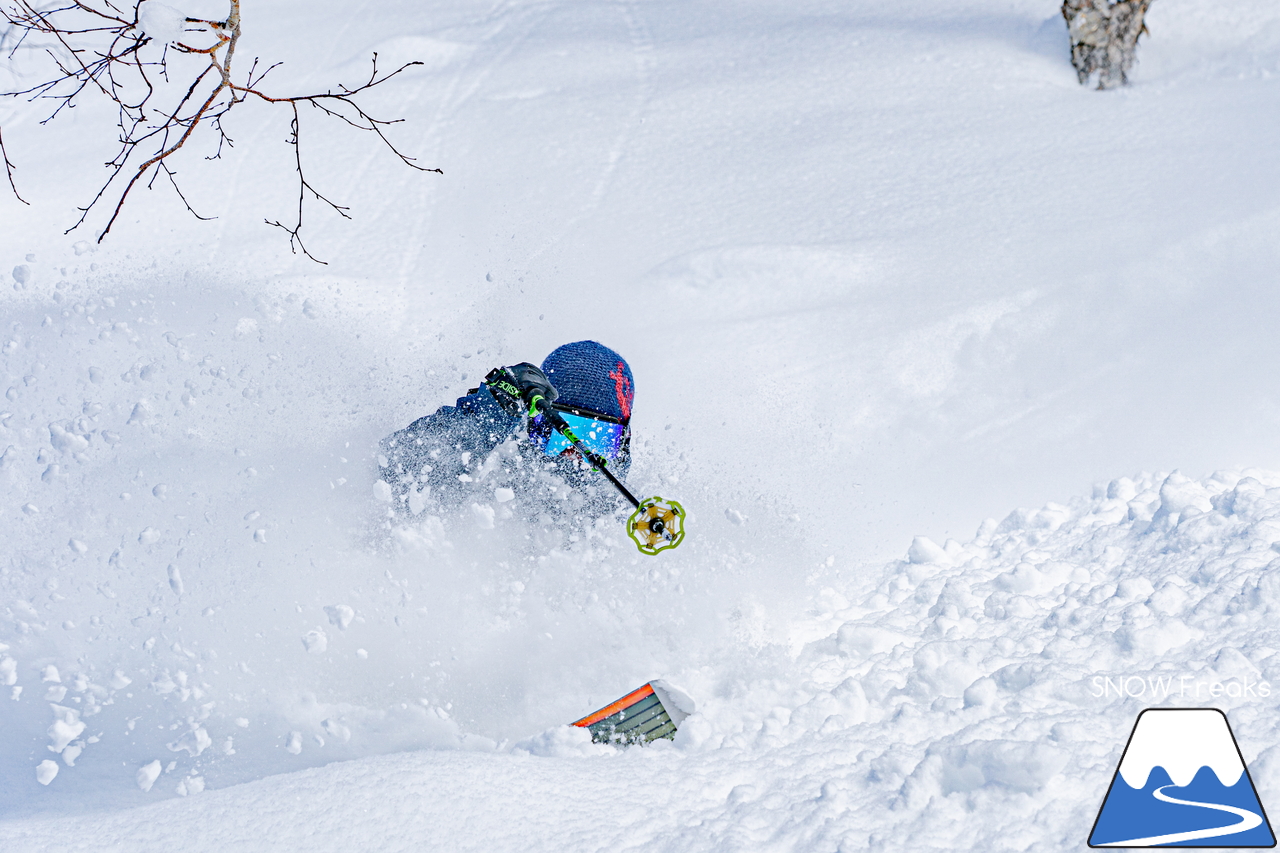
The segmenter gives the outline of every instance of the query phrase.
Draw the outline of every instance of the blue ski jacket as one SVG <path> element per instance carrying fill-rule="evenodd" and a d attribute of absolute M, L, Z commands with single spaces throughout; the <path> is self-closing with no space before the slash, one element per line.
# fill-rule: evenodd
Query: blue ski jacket
<path fill-rule="evenodd" d="M 457 400 L 454 406 L 445 406 L 381 440 L 378 461 L 382 479 L 390 488 L 395 511 L 415 515 L 425 510 L 448 511 L 468 503 L 515 502 L 514 507 L 530 518 L 568 514 L 598 516 L 612 511 L 623 501 L 604 477 L 576 459 L 547 457 L 527 441 L 526 417 L 506 413 L 483 385 Z M 629 442 L 609 467 L 621 480 L 625 478 L 630 466 Z"/>

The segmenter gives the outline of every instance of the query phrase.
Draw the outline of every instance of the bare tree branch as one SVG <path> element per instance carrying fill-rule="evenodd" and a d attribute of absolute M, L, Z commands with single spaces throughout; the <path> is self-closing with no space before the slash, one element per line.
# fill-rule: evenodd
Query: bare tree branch
<path fill-rule="evenodd" d="M 2 128 L 0 128 L 0 159 L 3 159 L 8 182 L 15 197 L 24 204 L 29 205 L 29 202 L 22 198 L 16 186 L 13 174 L 15 167 L 8 158 L 7 152 L 4 145 L 3 134 Z"/>
<path fill-rule="evenodd" d="M 167 164 L 162 163 L 161 168 L 163 172 L 168 178 L 178 196 L 183 202 L 189 212 L 196 218 L 202 221 L 211 221 L 217 218 L 212 216 L 202 216 L 195 211 L 182 192 L 176 181 L 176 174 L 171 170 Z"/>
<path fill-rule="evenodd" d="M 228 0 L 228 16 L 222 21 L 186 17 L 180 20 L 182 33 L 158 37 L 142 23 L 141 0 L 120 6 L 110 0 L 73 0 L 48 8 L 39 8 L 30 0 L 0 0 L 0 15 L 18 35 L 8 53 L 14 61 L 25 48 L 34 62 L 43 57 L 47 72 L 32 85 L 0 93 L 0 97 L 22 98 L 30 102 L 53 101 L 53 108 L 41 123 L 47 124 L 88 97 L 101 94 L 116 105 L 119 134 L 117 153 L 105 163 L 109 174 L 68 232 L 80 227 L 97 208 L 110 204 L 110 213 L 97 241 L 101 242 L 111 230 L 139 182 L 151 188 L 162 173 L 188 211 L 203 221 L 183 192 L 169 160 L 183 150 L 203 126 L 217 146 L 205 159 L 221 159 L 223 148 L 234 145 L 223 124 L 227 113 L 250 97 L 271 104 L 288 104 L 291 112 L 290 135 L 285 142 L 293 146 L 298 202 L 293 225 L 264 220 L 289 234 L 291 249 L 319 262 L 302 242 L 301 232 L 308 201 L 318 203 L 349 220 L 348 208 L 320 193 L 306 173 L 301 152 L 300 105 L 306 103 L 326 117 L 373 135 L 402 163 L 418 171 L 444 173 L 420 165 L 389 138 L 385 130 L 403 119 L 380 119 L 370 114 L 356 99 L 422 62 L 409 62 L 388 73 L 380 72 L 375 52 L 369 77 L 360 85 L 304 95 L 283 96 L 263 91 L 261 84 L 279 62 L 260 70 L 256 57 L 242 83 L 234 82 L 233 63 L 241 33 L 240 0 Z M 20 201 L 13 178 L 13 164 L 4 158 L 9 185 Z"/>
<path fill-rule="evenodd" d="M 302 226 L 305 193 L 309 192 L 318 200 L 323 202 L 344 218 L 350 219 L 347 208 L 338 205 L 315 190 L 306 180 L 303 173 L 299 140 L 299 117 L 296 102 L 289 102 L 293 112 L 290 143 L 294 148 L 296 170 L 299 176 L 299 189 L 297 209 L 297 224 L 291 228 L 277 221 L 265 221 L 270 225 L 280 228 L 289 234 L 291 250 L 295 253 L 299 250 L 311 260 L 327 265 L 326 261 L 320 261 L 307 250 L 300 234 Z"/>

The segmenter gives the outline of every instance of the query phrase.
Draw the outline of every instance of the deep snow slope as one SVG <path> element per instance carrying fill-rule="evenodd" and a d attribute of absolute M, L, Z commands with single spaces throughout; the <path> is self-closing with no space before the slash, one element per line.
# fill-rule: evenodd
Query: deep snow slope
<path fill-rule="evenodd" d="M 598 336 L 633 360 L 643 397 L 636 416 L 721 471 L 770 454 L 752 473 L 757 488 L 794 497 L 796 479 L 838 484 L 839 496 L 811 489 L 798 509 L 835 544 L 879 562 L 914 534 L 965 536 L 976 519 L 1083 490 L 1120 472 L 1276 464 L 1279 400 L 1244 367 L 1277 358 L 1267 318 L 1276 306 L 1276 187 L 1280 183 L 1277 6 L 1264 0 L 1164 0 L 1153 9 L 1131 90 L 1101 94 L 1076 85 L 1056 4 L 1040 0 L 722 2 L 449 0 L 430 7 L 386 1 L 320 15 L 314 2 L 248 6 L 242 54 L 285 61 L 268 79 L 288 93 L 359 79 L 375 49 L 384 65 L 412 57 L 425 63 L 368 102 L 381 116 L 404 116 L 395 140 L 444 176 L 414 174 L 377 148 L 305 116 L 304 148 L 316 186 L 352 209 L 352 222 L 314 211 L 305 232 L 324 269 L 285 251 L 281 233 L 261 221 L 289 216 L 293 203 L 286 116 L 253 104 L 229 120 L 237 148 L 208 164 L 196 152 L 181 165 L 194 205 L 216 222 L 198 223 L 161 189 L 142 195 L 95 259 L 130 276 L 156 259 L 218 270 L 218 280 L 296 292 L 307 282 L 339 285 L 390 311 L 380 340 L 415 379 L 400 410 L 383 410 L 389 428 L 454 391 L 425 379 L 407 344 L 439 340 L 442 358 L 474 342 L 505 358 L 537 358 L 563 341 Z M 32 287 L 51 287 L 81 231 L 60 239 L 110 150 L 112 112 L 83 106 L 63 124 L 39 128 L 33 106 L 3 104 L 0 115 L 30 209 L 6 201 L 5 271 L 35 253 Z M 784 413 L 723 437 L 717 434 L 759 404 Z"/>
<path fill-rule="evenodd" d="M 774 679 L 740 680 L 716 694 L 712 677 L 696 685 L 707 698 L 671 744 L 621 751 L 592 745 L 581 730 L 561 727 L 494 752 L 425 751 L 337 764 L 129 811 L 0 824 L 6 850 L 243 849 L 816 850 L 1081 850 L 1138 710 L 1152 704 L 1211 705 L 1226 710 L 1265 807 L 1280 786 L 1275 710 L 1280 632 L 1273 617 L 1280 604 L 1280 477 L 1250 470 L 1194 481 L 1180 475 L 1115 480 L 1090 497 L 989 521 L 966 543 L 914 542 L 909 559 L 889 565 L 873 594 L 853 604 L 832 588 L 822 590 L 808 619 L 811 628 L 835 631 L 808 645 Z M 181 770 L 156 784 L 174 785 Z"/>
<path fill-rule="evenodd" d="M 335 759 L 414 746 L 485 748 L 575 718 L 667 669 L 722 665 L 760 644 L 788 641 L 782 609 L 764 616 L 765 602 L 799 612 L 803 580 L 787 570 L 807 549 L 786 530 L 745 543 L 739 525 L 706 509 L 705 486 L 679 489 L 695 508 L 699 536 L 660 562 L 637 553 L 615 517 L 579 532 L 526 525 L 487 490 L 461 514 L 392 524 L 374 489 L 377 410 L 395 407 L 401 372 L 363 344 L 369 329 L 347 323 L 341 336 L 311 297 L 210 291 L 181 305 L 127 288 L 87 299 L 71 286 L 55 292 L 52 315 L 32 306 L 16 313 L 3 359 L 14 380 L 5 414 L 6 551 L 0 571 L 8 671 L 4 704 L 4 810 L 89 803 L 136 794 L 131 773 L 120 776 L 121 763 L 176 762 L 214 785 Z M 62 795 L 33 801 L 26 767 L 51 749 L 75 765 L 58 780 Z M 646 492 L 677 487 L 684 466 L 666 465 L 659 484 L 642 461 L 631 482 Z M 790 524 L 775 509 L 746 497 L 735 511 L 764 524 Z M 430 372 L 457 379 L 455 360 L 423 356 Z M 656 440 L 644 439 L 636 447 L 661 453 Z"/>
<path fill-rule="evenodd" d="M 199 847 L 467 849 L 491 838 L 534 849 L 830 849 L 1079 848 L 1142 698 L 1094 697 L 1093 676 L 1188 676 L 1191 684 L 1274 678 L 1271 585 L 1280 466 L 1280 397 L 1271 378 L 1280 260 L 1280 8 L 1265 0 L 1155 3 L 1131 89 L 1102 94 L 1076 86 L 1056 5 L 1039 0 L 644 2 L 447 2 L 248 5 L 244 54 L 287 61 L 271 78 L 286 92 L 367 74 L 368 55 L 426 62 L 371 100 L 405 148 L 445 175 L 413 175 L 363 140 L 306 123 L 310 174 L 356 218 L 309 217 L 308 244 L 329 266 L 299 259 L 262 219 L 286 216 L 292 203 L 284 117 L 249 104 L 229 124 L 237 145 L 221 162 L 184 161 L 192 203 L 218 220 L 197 223 L 159 189 L 142 195 L 105 244 L 63 229 L 89 193 L 111 137 L 111 113 L 88 105 L 44 129 L 31 105 L 0 104 L 0 120 L 28 206 L 1 201 L 0 393 L 0 838 L 7 849 Z M 373 484 L 376 439 L 465 391 L 487 370 L 589 336 L 623 351 L 637 374 L 635 489 L 680 498 L 692 512 L 687 543 L 655 560 L 637 555 L 613 521 L 572 533 L 523 526 L 482 493 L 462 514 L 389 525 Z M 557 727 L 655 676 L 688 690 L 700 707 L 674 746 L 614 754 Z M 1221 695 L 1264 800 L 1276 791 L 1272 699 Z M 1088 498 L 1004 518 L 1011 506 L 1042 506 L 1128 473 Z"/>

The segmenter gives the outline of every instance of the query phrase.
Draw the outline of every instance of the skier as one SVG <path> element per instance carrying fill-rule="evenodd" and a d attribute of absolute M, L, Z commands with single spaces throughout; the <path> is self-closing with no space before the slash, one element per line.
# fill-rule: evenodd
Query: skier
<path fill-rule="evenodd" d="M 445 511 L 468 503 L 511 502 L 528 517 L 547 522 L 555 515 L 578 515 L 588 519 L 609 513 L 621 505 L 617 493 L 604 484 L 574 447 L 539 414 L 531 415 L 531 405 L 538 396 L 551 403 L 587 448 L 609 460 L 609 470 L 624 479 L 630 464 L 630 420 L 634 395 L 633 375 L 625 359 L 607 346 L 588 340 L 562 345 L 547 356 L 540 368 L 528 362 L 493 369 L 478 388 L 472 389 L 453 406 L 444 406 L 381 441 L 378 462 L 396 512 L 416 515 L 429 507 Z"/>

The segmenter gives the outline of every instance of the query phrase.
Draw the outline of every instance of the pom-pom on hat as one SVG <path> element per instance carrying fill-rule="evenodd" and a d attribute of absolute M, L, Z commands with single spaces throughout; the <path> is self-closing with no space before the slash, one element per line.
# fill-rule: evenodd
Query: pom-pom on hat
<path fill-rule="evenodd" d="M 543 371 L 559 394 L 555 404 L 585 409 L 618 418 L 625 423 L 630 419 L 634 394 L 632 374 L 627 362 L 617 352 L 594 341 L 580 341 L 560 346 L 546 357 L 541 366 Z"/>

